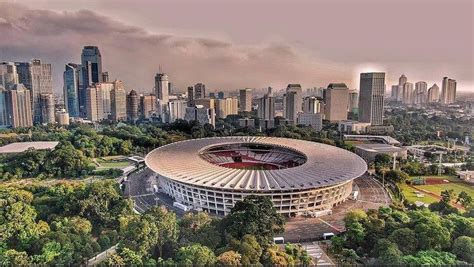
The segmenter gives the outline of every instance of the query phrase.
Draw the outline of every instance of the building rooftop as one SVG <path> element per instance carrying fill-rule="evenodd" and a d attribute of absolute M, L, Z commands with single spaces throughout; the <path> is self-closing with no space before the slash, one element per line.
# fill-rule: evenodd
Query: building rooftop
<path fill-rule="evenodd" d="M 238 137 L 219 137 L 189 140 L 174 143 L 157 148 L 148 154 L 145 159 L 147 166 L 160 175 L 181 183 L 223 190 L 224 189 L 250 192 L 261 191 L 301 190 L 305 189 L 325 187 L 343 183 L 359 177 L 366 172 L 367 166 L 363 159 L 353 153 L 337 147 L 313 142 L 286 138 L 242 136 Z M 229 165 L 236 165 L 255 164 L 268 165 L 292 165 L 276 169 L 268 168 L 260 169 L 223 167 Z M 261 151 L 257 148 L 266 147 L 267 151 Z M 224 147 L 233 147 L 226 152 Z M 215 163 L 222 162 L 221 166 Z"/>
<path fill-rule="evenodd" d="M 400 145 L 400 142 L 394 138 L 390 137 L 390 136 L 370 135 L 344 135 L 344 139 L 349 140 L 374 140 L 381 141 L 387 144 L 394 145 Z"/>
<path fill-rule="evenodd" d="M 31 148 L 33 148 L 37 150 L 46 150 L 44 149 L 52 150 L 60 143 L 56 141 L 42 141 L 40 142 L 19 142 L 13 143 L 0 147 L 0 154 L 16 153 L 20 153 L 25 151 Z"/>
<path fill-rule="evenodd" d="M 361 144 L 356 146 L 356 148 L 365 150 L 365 151 L 381 153 L 384 152 L 399 152 L 404 150 L 404 148 L 393 146 L 394 145 L 384 144 L 375 143 L 373 144 Z"/>

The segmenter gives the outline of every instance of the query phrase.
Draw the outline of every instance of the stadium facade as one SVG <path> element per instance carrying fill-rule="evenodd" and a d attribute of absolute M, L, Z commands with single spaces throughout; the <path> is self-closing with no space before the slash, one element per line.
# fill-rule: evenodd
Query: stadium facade
<path fill-rule="evenodd" d="M 176 201 L 194 209 L 217 215 L 227 215 L 236 202 L 249 195 L 264 195 L 270 197 L 278 212 L 285 215 L 296 215 L 328 210 L 346 200 L 351 193 L 353 180 L 366 172 L 367 166 L 363 159 L 351 152 L 329 145 L 301 140 L 271 137 L 255 137 L 239 136 L 237 137 L 221 137 L 190 140 L 173 143 L 156 149 L 149 153 L 145 159 L 147 166 L 157 174 L 160 188 Z"/>

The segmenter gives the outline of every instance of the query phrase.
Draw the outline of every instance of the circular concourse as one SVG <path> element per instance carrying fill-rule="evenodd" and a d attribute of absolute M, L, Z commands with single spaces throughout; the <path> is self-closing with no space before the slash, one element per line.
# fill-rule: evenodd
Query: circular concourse
<path fill-rule="evenodd" d="M 257 137 L 239 136 L 237 137 L 221 137 L 190 140 L 174 143 L 155 149 L 147 155 L 145 160 L 148 167 L 157 173 L 161 189 L 176 201 L 192 208 L 218 215 L 227 215 L 235 203 L 248 195 L 264 195 L 270 197 L 278 212 L 287 215 L 308 214 L 329 209 L 345 200 L 352 192 L 352 181 L 366 172 L 367 166 L 363 159 L 353 153 L 330 145 L 300 140 L 271 137 Z"/>

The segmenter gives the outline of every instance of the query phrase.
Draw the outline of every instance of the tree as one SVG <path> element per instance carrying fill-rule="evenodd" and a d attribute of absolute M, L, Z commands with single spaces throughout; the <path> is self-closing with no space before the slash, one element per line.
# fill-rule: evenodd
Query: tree
<path fill-rule="evenodd" d="M 156 244 L 159 252 L 159 256 L 162 257 L 163 251 L 163 246 L 167 243 L 171 243 L 173 244 L 177 242 L 178 234 L 179 233 L 177 221 L 175 213 L 169 211 L 164 207 L 153 207 L 146 212 L 145 216 L 150 216 L 150 219 L 153 220 L 156 225 L 157 244 Z"/>
<path fill-rule="evenodd" d="M 5 266 L 25 266 L 30 265 L 30 262 L 27 253 L 23 251 L 20 252 L 12 249 L 11 249 L 0 253 L 0 265 Z"/>
<path fill-rule="evenodd" d="M 460 236 L 454 241 L 452 249 L 452 253 L 453 253 L 460 259 L 469 263 L 474 263 L 474 241 L 472 237 L 466 236 Z"/>
<path fill-rule="evenodd" d="M 306 250 L 299 244 L 295 245 L 296 244 L 287 243 L 285 246 L 285 253 L 292 257 L 294 264 L 299 265 L 309 265 L 311 262 L 311 258 L 308 254 Z"/>
<path fill-rule="evenodd" d="M 287 254 L 277 245 L 273 245 L 268 247 L 265 251 L 262 256 L 262 263 L 266 266 L 291 266 L 295 265 L 295 261 L 294 258 Z"/>
<path fill-rule="evenodd" d="M 366 236 L 366 232 L 364 226 L 359 222 L 354 222 L 348 226 L 346 233 L 348 244 L 349 244 L 351 248 L 357 248 L 357 247 L 362 245 Z"/>
<path fill-rule="evenodd" d="M 203 212 L 196 213 L 198 214 L 189 213 L 185 214 L 179 223 L 180 228 L 179 241 L 181 245 L 188 245 L 194 243 L 199 243 L 212 249 L 215 249 L 221 242 L 221 235 L 217 228 L 219 221 L 211 218 L 208 214 Z"/>
<path fill-rule="evenodd" d="M 429 250 L 427 251 L 419 251 L 417 254 L 405 256 L 402 258 L 403 264 L 411 266 L 432 266 L 453 265 L 456 263 L 456 256 L 448 252 L 441 252 L 433 250 Z"/>
<path fill-rule="evenodd" d="M 389 170 L 385 175 L 385 177 L 386 181 L 394 183 L 401 183 L 407 181 L 409 178 L 408 174 L 402 171 L 396 170 Z"/>
<path fill-rule="evenodd" d="M 211 266 L 215 264 L 216 258 L 213 252 L 208 248 L 199 244 L 194 244 L 194 245 L 182 247 L 178 250 L 176 258 L 179 265 L 183 265 L 204 266 Z"/>
<path fill-rule="evenodd" d="M 359 222 L 365 222 L 368 218 L 366 212 L 360 209 L 356 209 L 350 211 L 345 215 L 344 220 L 346 227 L 347 227 L 354 223 Z"/>
<path fill-rule="evenodd" d="M 406 255 L 414 253 L 416 250 L 418 242 L 416 235 L 414 231 L 408 228 L 401 228 L 391 232 L 393 233 L 389 236 L 389 240 L 395 243 L 402 252 Z"/>
<path fill-rule="evenodd" d="M 396 244 L 389 241 L 385 239 L 380 239 L 377 243 L 376 247 L 374 247 L 375 254 L 378 256 L 377 259 L 377 264 L 382 265 L 400 265 L 402 262 L 402 252 L 401 252 Z"/>
<path fill-rule="evenodd" d="M 224 228 L 231 236 L 239 239 L 249 234 L 255 236 L 262 247 L 266 247 L 273 243 L 273 237 L 277 234 L 284 232 L 284 220 L 282 216 L 276 212 L 272 202 L 268 197 L 251 195 L 247 197 L 242 201 L 238 201 L 232 209 L 230 214 L 223 219 Z"/>
<path fill-rule="evenodd" d="M 472 206 L 472 197 L 464 191 L 460 192 L 457 198 L 456 203 L 461 203 L 462 206 L 467 209 Z"/>
<path fill-rule="evenodd" d="M 258 264 L 263 251 L 256 238 L 252 235 L 246 235 L 240 240 L 232 238 L 229 243 L 229 247 L 233 250 L 239 252 L 242 258 L 241 260 L 243 265 L 247 265 Z"/>
<path fill-rule="evenodd" d="M 449 204 L 453 198 L 454 196 L 454 190 L 450 189 L 451 190 L 445 190 L 441 192 L 441 201 L 447 204 Z"/>
<path fill-rule="evenodd" d="M 378 154 L 375 156 L 374 163 L 376 167 L 385 167 L 389 165 L 392 159 L 390 155 L 384 154 Z"/>
<path fill-rule="evenodd" d="M 122 248 L 121 250 L 120 248 L 119 254 L 122 259 L 124 264 L 128 266 L 138 266 L 142 265 L 142 257 L 134 251 L 131 250 L 127 248 Z"/>
<path fill-rule="evenodd" d="M 224 252 L 218 256 L 216 261 L 216 265 L 221 266 L 238 266 L 242 264 L 241 261 L 241 256 L 238 252 L 231 250 L 229 251 Z"/>
<path fill-rule="evenodd" d="M 348 249 L 344 248 L 343 250 L 342 248 L 341 255 L 342 257 L 344 262 L 351 264 L 354 264 L 359 258 L 359 257 L 356 252 L 352 249 Z"/>

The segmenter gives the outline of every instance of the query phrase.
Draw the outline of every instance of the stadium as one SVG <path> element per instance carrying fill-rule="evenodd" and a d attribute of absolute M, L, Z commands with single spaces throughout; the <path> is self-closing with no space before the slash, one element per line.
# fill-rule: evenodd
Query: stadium
<path fill-rule="evenodd" d="M 239 136 L 235 137 L 217 137 L 182 141 L 163 146 L 150 152 L 145 159 L 147 166 L 157 174 L 160 189 L 175 201 L 193 209 L 217 215 L 227 215 L 236 202 L 249 195 L 264 195 L 270 197 L 279 213 L 290 216 L 314 213 L 320 211 L 326 211 L 346 200 L 351 193 L 353 180 L 366 172 L 367 166 L 363 159 L 355 154 L 340 148 L 324 144 L 300 140 L 271 137 L 258 137 Z"/>

